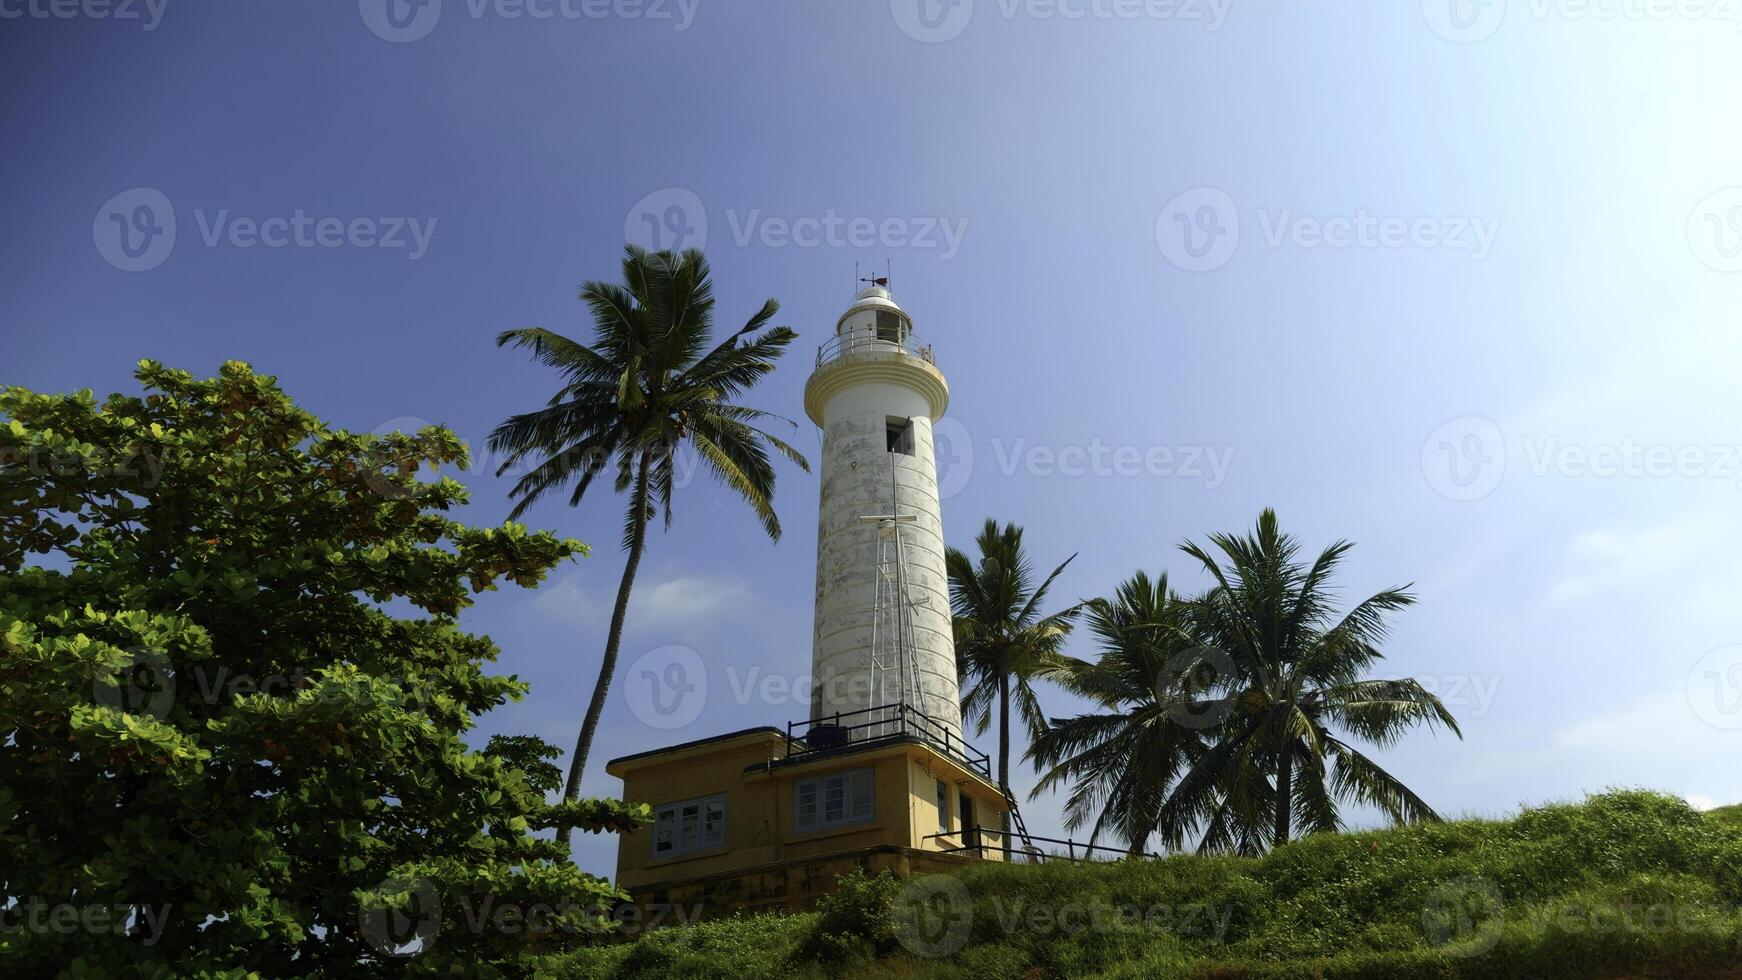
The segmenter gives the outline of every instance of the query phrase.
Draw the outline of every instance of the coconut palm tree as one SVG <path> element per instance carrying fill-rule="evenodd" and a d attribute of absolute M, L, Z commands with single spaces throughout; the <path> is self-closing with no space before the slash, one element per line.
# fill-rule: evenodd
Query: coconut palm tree
<path fill-rule="evenodd" d="M 540 327 L 500 333 L 497 345 L 524 348 L 537 362 L 557 370 L 561 384 L 543 408 L 510 417 L 491 433 L 489 449 L 505 454 L 498 475 L 527 461 L 537 461 L 512 487 L 513 519 L 554 489 L 572 487 L 567 503 L 578 505 L 600 471 L 613 469 L 615 491 L 629 495 L 622 542 L 627 553 L 598 675 L 570 764 L 564 799 L 578 798 L 582 773 L 614 673 L 632 586 L 646 545 L 648 524 L 659 514 L 670 527 L 677 451 L 687 445 L 714 475 L 748 503 L 770 538 L 778 540 L 781 528 L 771 503 L 776 476 L 767 450 L 771 448 L 808 471 L 808 463 L 792 446 L 759 427 L 772 419 L 793 426 L 790 421 L 733 402 L 770 372 L 796 333 L 786 327 L 766 327 L 779 308 L 771 298 L 742 327 L 717 344 L 711 343 L 713 298 L 709 267 L 699 250 L 652 252 L 628 245 L 621 265 L 622 285 L 589 280 L 579 292 L 591 315 L 594 335 L 590 346 Z"/>
<path fill-rule="evenodd" d="M 1070 718 L 1055 718 L 1034 738 L 1025 759 L 1046 770 L 1033 795 L 1069 783 L 1064 813 L 1066 826 L 1074 830 L 1091 824 L 1091 844 L 1110 833 L 1134 854 L 1142 853 L 1157 830 L 1169 846 L 1177 846 L 1190 828 L 1160 827 L 1161 811 L 1170 788 L 1206 748 L 1205 729 L 1220 719 L 1220 703 L 1205 700 L 1215 674 L 1204 669 L 1204 654 L 1187 628 L 1184 600 L 1170 591 L 1165 573 L 1153 579 L 1141 571 L 1117 587 L 1114 596 L 1085 603 L 1085 621 L 1100 645 L 1099 659 L 1054 676 L 1069 691 L 1093 703 L 1094 709 Z"/>
<path fill-rule="evenodd" d="M 1418 795 L 1354 746 L 1357 740 L 1384 748 L 1417 724 L 1442 725 L 1461 738 L 1456 722 L 1441 701 L 1414 679 L 1367 679 L 1366 674 L 1383 656 L 1378 647 L 1388 633 L 1387 615 L 1415 602 L 1404 588 L 1385 589 L 1338 615 L 1329 582 L 1353 545 L 1342 540 L 1323 550 L 1309 566 L 1299 562 L 1299 542 L 1280 531 L 1274 511 L 1266 509 L 1251 536 L 1212 535 L 1213 551 L 1191 543 L 1182 546 L 1214 580 L 1210 591 L 1193 602 L 1188 618 L 1199 642 L 1217 652 L 1210 665 L 1222 673 L 1207 704 L 1226 716 L 1207 732 L 1208 745 L 1176 783 L 1160 813 L 1161 827 L 1204 826 L 1201 850 L 1251 851 L 1288 842 L 1295 826 L 1312 833 L 1340 828 L 1339 803 L 1364 803 L 1380 809 L 1397 822 L 1438 821 L 1438 815 Z"/>
<path fill-rule="evenodd" d="M 1067 669 L 1073 662 L 1059 651 L 1078 611 L 1077 606 L 1046 616 L 1040 610 L 1054 581 L 1073 560 L 1074 555 L 1055 568 L 1037 588 L 1033 586 L 1033 568 L 1022 547 L 1023 528 L 989 519 L 975 540 L 980 557 L 977 564 L 959 549 L 947 548 L 945 561 L 953 615 L 953 631 L 960 678 L 966 689 L 962 702 L 962 715 L 975 723 L 978 734 L 987 730 L 994 707 L 998 715 L 998 781 L 1008 797 L 1011 702 L 1032 736 L 1043 728 L 1045 717 L 1031 684 L 1034 679 Z M 1002 822 L 1003 841 L 1009 847 L 1010 815 L 1006 810 Z"/>

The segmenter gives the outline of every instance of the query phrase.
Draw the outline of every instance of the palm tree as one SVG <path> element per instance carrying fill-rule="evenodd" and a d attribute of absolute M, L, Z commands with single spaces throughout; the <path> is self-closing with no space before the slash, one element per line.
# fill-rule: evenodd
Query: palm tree
<path fill-rule="evenodd" d="M 1091 844 L 1109 833 L 1136 855 L 1145 851 L 1150 836 L 1159 830 L 1168 845 L 1177 846 L 1190 828 L 1160 828 L 1161 810 L 1171 786 L 1205 751 L 1204 728 L 1216 720 L 1216 710 L 1201 703 L 1213 675 L 1202 669 L 1203 655 L 1186 626 L 1185 601 L 1170 591 L 1165 573 L 1153 579 L 1141 571 L 1119 586 L 1111 599 L 1094 599 L 1085 604 L 1087 625 L 1099 642 L 1100 658 L 1055 677 L 1067 690 L 1093 703 L 1096 709 L 1070 718 L 1055 718 L 1035 737 L 1025 758 L 1046 771 L 1032 795 L 1069 781 L 1064 823 L 1073 830 L 1092 823 Z"/>
<path fill-rule="evenodd" d="M 1416 681 L 1364 679 L 1365 672 L 1384 657 L 1377 647 L 1388 635 L 1387 615 L 1415 602 L 1403 588 L 1384 589 L 1337 616 L 1328 583 L 1352 545 L 1342 540 L 1323 550 L 1309 567 L 1297 562 L 1298 541 L 1280 532 L 1274 511 L 1266 509 L 1251 536 L 1213 535 L 1210 540 L 1219 556 L 1193 543 L 1182 546 L 1215 580 L 1210 590 L 1191 605 L 1192 630 L 1213 651 L 1223 674 L 1208 705 L 1227 714 L 1208 734 L 1208 746 L 1175 785 L 1159 817 L 1163 827 L 1205 826 L 1201 849 L 1252 851 L 1288 842 L 1295 823 L 1308 832 L 1340 829 L 1339 802 L 1375 805 L 1397 822 L 1437 821 L 1439 817 L 1419 796 L 1350 743 L 1357 740 L 1388 747 L 1412 726 L 1442 724 L 1461 738 L 1456 722 L 1441 701 Z"/>
<path fill-rule="evenodd" d="M 959 549 L 947 548 L 945 561 L 953 615 L 953 630 L 960 678 L 967 689 L 962 702 L 962 715 L 973 720 L 978 733 L 985 733 L 995 705 L 999 723 L 998 778 L 1001 789 L 1008 797 L 1011 700 L 1032 736 L 1042 729 L 1045 719 L 1031 684 L 1032 679 L 1065 670 L 1072 662 L 1059 651 L 1078 611 L 1076 606 L 1044 617 L 1039 611 L 1052 584 L 1075 556 L 1058 565 L 1037 588 L 1032 586 L 1033 569 L 1022 547 L 1023 528 L 989 519 L 975 540 L 981 557 L 977 565 Z M 1009 847 L 1011 815 L 1005 811 L 1002 821 L 1003 842 Z"/>
<path fill-rule="evenodd" d="M 570 764 L 564 799 L 578 798 L 582 773 L 615 670 L 630 594 L 645 546 L 648 523 L 659 513 L 671 525 L 675 454 L 684 444 L 692 447 L 711 472 L 748 502 L 770 538 L 778 540 L 781 528 L 771 503 L 776 480 L 767 447 L 809 470 L 805 458 L 785 442 L 757 426 L 767 420 L 790 421 L 732 402 L 769 373 L 796 333 L 785 326 L 763 330 L 779 309 L 771 298 L 740 329 L 710 348 L 713 299 L 709 267 L 699 250 L 649 252 L 631 245 L 622 260 L 622 285 L 588 280 L 579 293 L 591 313 L 595 335 L 591 347 L 540 327 L 500 333 L 496 344 L 528 349 L 535 361 L 558 370 L 562 384 L 543 408 L 510 417 L 491 433 L 489 449 L 506 454 L 497 475 L 530 458 L 539 461 L 512 488 L 514 519 L 551 490 L 572 485 L 569 506 L 577 505 L 602 469 L 614 468 L 614 490 L 630 494 L 622 541 L 627 554 L 598 676 Z"/>

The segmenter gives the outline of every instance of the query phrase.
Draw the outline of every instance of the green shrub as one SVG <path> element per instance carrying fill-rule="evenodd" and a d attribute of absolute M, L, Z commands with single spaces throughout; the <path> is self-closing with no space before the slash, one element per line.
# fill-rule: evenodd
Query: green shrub
<path fill-rule="evenodd" d="M 874 877 L 866 875 L 862 868 L 856 868 L 851 873 L 838 877 L 836 890 L 817 901 L 813 924 L 799 951 L 800 958 L 831 968 L 843 967 L 892 953 L 898 945 L 894 927 L 894 904 L 904 882 L 886 869 Z"/>
<path fill-rule="evenodd" d="M 698 978 L 781 977 L 806 974 L 795 966 L 795 954 L 802 937 L 811 933 L 814 914 L 790 915 L 770 913 L 705 921 L 688 927 L 656 929 L 632 942 L 595 947 L 545 961 L 538 975 L 565 980 L 613 980 L 620 978 L 690 977 Z"/>
<path fill-rule="evenodd" d="M 842 975 L 874 977 L 1185 977 L 1247 980 L 1724 975 L 1742 961 L 1742 821 L 1696 812 L 1674 796 L 1621 790 L 1524 812 L 1509 821 L 1466 820 L 1372 832 L 1307 836 L 1259 859 L 1187 856 L 1093 864 L 970 864 L 957 875 L 971 901 L 972 926 L 965 947 L 939 959 L 918 958 L 891 940 L 891 911 L 901 884 L 891 876 L 849 875 L 813 917 L 763 917 L 784 931 L 752 940 L 768 951 L 746 974 L 767 978 Z M 691 970 L 678 959 L 615 976 L 721 976 L 723 956 Z M 1100 925 L 1081 929 L 1079 917 L 1057 915 L 1065 909 L 1100 910 Z"/>

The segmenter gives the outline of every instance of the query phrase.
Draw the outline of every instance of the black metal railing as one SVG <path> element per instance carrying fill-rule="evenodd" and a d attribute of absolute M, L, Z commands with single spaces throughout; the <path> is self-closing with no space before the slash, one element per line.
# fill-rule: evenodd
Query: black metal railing
<path fill-rule="evenodd" d="M 905 353 L 935 366 L 935 359 L 932 346 L 910 332 L 899 339 L 895 339 L 865 332 L 855 332 L 836 336 L 819 346 L 816 361 L 817 366 L 852 353 Z"/>
<path fill-rule="evenodd" d="M 991 772 L 989 756 L 975 749 L 950 727 L 904 702 L 845 712 L 787 723 L 785 759 L 792 760 L 889 741 L 916 740 L 929 744 L 990 780 Z"/>
<path fill-rule="evenodd" d="M 960 840 L 953 846 L 943 846 L 939 849 L 947 853 L 968 853 L 984 858 L 984 851 L 995 851 L 1033 863 L 1041 863 L 1050 859 L 1062 859 L 1074 862 L 1123 859 L 1135 856 L 1129 850 L 1067 839 L 1058 839 L 1024 834 L 1022 847 L 1013 847 L 1003 840 L 1002 829 L 976 826 L 959 830 L 928 835 L 921 840 Z M 1145 852 L 1137 852 L 1136 857 L 1153 858 L 1160 856 Z M 1054 845 L 1054 850 L 1045 850 L 1040 844 Z M 999 843 L 989 843 L 988 839 L 997 839 Z M 1062 852 L 1055 848 L 1064 847 Z"/>

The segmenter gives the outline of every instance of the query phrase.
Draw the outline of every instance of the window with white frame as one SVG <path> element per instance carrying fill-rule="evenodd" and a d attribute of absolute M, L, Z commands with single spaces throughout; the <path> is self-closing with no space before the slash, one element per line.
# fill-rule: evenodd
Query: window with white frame
<path fill-rule="evenodd" d="M 873 787 L 872 770 L 868 768 L 798 781 L 795 786 L 796 830 L 802 833 L 870 821 L 873 817 Z"/>
<path fill-rule="evenodd" d="M 656 807 L 653 840 L 653 857 L 658 858 L 724 846 L 724 829 L 726 813 L 726 796 L 721 795 L 669 803 Z"/>
<path fill-rule="evenodd" d="M 936 783 L 936 798 L 938 813 L 938 833 L 950 833 L 950 824 L 949 785 L 945 780 L 939 779 Z"/>

